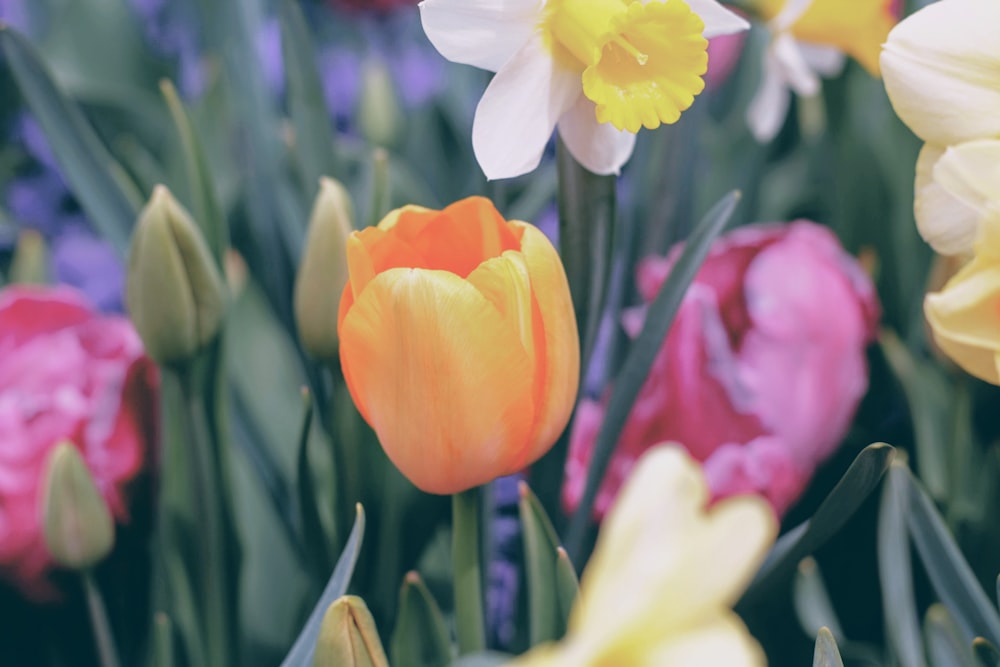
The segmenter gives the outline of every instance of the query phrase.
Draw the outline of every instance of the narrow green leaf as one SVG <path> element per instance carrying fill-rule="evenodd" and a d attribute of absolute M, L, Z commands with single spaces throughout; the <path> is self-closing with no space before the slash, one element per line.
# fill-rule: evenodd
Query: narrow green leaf
<path fill-rule="evenodd" d="M 935 667 L 978 667 L 974 661 L 970 646 L 945 606 L 937 602 L 929 608 L 925 614 L 923 628 L 931 664 Z"/>
<path fill-rule="evenodd" d="M 452 649 L 448 630 L 439 607 L 417 572 L 411 572 L 406 575 L 400 594 L 397 621 L 390 643 L 391 663 L 394 667 L 446 667 L 451 664 Z"/>
<path fill-rule="evenodd" d="M 911 510 L 908 519 L 909 529 L 917 550 L 920 555 L 931 583 L 941 600 L 953 615 L 968 637 L 982 636 L 995 645 L 1000 645 L 1000 617 L 974 575 L 930 498 L 910 473 L 905 478 Z"/>
<path fill-rule="evenodd" d="M 383 148 L 376 148 L 371 152 L 372 184 L 371 197 L 368 221 L 368 226 L 376 226 L 390 210 L 391 190 L 390 158 L 388 152 Z"/>
<path fill-rule="evenodd" d="M 188 177 L 192 212 L 207 241 L 217 264 L 222 268 L 223 254 L 229 243 L 228 232 L 225 219 L 219 204 L 211 172 L 200 138 L 193 127 L 187 112 L 173 84 L 169 80 L 165 79 L 160 81 L 160 88 L 181 141 L 185 171 Z"/>
<path fill-rule="evenodd" d="M 605 471 L 610 462 L 617 440 L 663 341 L 669 331 L 686 291 L 708 253 L 713 241 L 721 232 L 732 215 L 740 198 L 740 192 L 733 191 L 718 202 L 699 223 L 686 243 L 676 264 L 648 310 L 644 326 L 629 352 L 622 369 L 616 379 L 604 419 L 596 439 L 581 500 L 572 518 L 566 542 L 569 553 L 575 558 L 579 558 L 596 495 Z"/>
<path fill-rule="evenodd" d="M 835 637 L 845 637 L 832 604 L 817 563 L 812 557 L 807 557 L 800 562 L 795 578 L 793 589 L 793 602 L 800 624 L 807 635 L 812 636 L 822 627 L 827 627 Z"/>
<path fill-rule="evenodd" d="M 288 108 L 295 134 L 294 151 L 305 188 L 304 196 L 308 202 L 313 199 L 321 176 L 336 176 L 338 171 L 334 137 L 321 81 L 314 60 L 315 46 L 298 0 L 282 0 L 279 5 L 278 12 L 281 29 L 282 52 L 286 73 Z"/>
<path fill-rule="evenodd" d="M 878 564 L 887 633 L 901 667 L 925 667 L 925 663 L 919 620 L 914 593 L 909 541 L 906 522 L 910 511 L 905 477 L 909 474 L 904 463 L 898 461 L 891 464 L 883 490 L 878 521 Z"/>
<path fill-rule="evenodd" d="M 845 667 L 836 642 L 829 629 L 824 627 L 819 630 L 816 638 L 813 667 Z"/>
<path fill-rule="evenodd" d="M 561 617 L 564 625 L 568 626 L 569 619 L 573 605 L 579 592 L 579 580 L 574 567 L 565 549 L 560 546 L 557 550 L 556 572 L 557 582 L 557 590 Z"/>
<path fill-rule="evenodd" d="M 154 613 L 152 644 L 153 648 L 153 667 L 174 667 L 175 663 L 173 645 L 173 630 L 169 615 L 163 612 Z"/>
<path fill-rule="evenodd" d="M 314 572 L 323 572 L 330 561 L 327 538 L 318 510 L 316 490 L 314 486 L 308 451 L 310 435 L 314 412 L 314 403 L 308 389 L 303 388 L 304 413 L 298 441 L 297 473 L 298 479 L 298 507 L 307 559 Z"/>
<path fill-rule="evenodd" d="M 130 231 L 141 205 L 127 181 L 124 170 L 118 165 L 78 106 L 61 91 L 41 57 L 29 41 L 8 26 L 0 24 L 0 43 L 7 62 L 27 103 L 43 129 L 68 183 L 95 228 L 124 256 L 127 251 Z"/>
<path fill-rule="evenodd" d="M 312 665 L 314 651 L 323 616 L 333 601 L 346 593 L 362 545 L 365 522 L 364 510 L 359 502 L 356 507 L 356 519 L 343 551 L 326 586 L 296 641 L 282 663 L 282 667 L 307 667 Z"/>
<path fill-rule="evenodd" d="M 558 639 L 565 633 L 558 596 L 557 559 L 558 537 L 543 507 L 524 481 L 519 486 L 519 501 L 518 506 L 522 529 L 528 597 L 529 625 L 530 646 Z"/>
<path fill-rule="evenodd" d="M 980 667 L 1000 667 L 1000 651 L 988 641 L 981 637 L 976 637 L 972 643 L 973 652 Z"/>
<path fill-rule="evenodd" d="M 858 455 L 845 474 L 823 502 L 812 518 L 791 530 L 779 539 L 771 551 L 741 600 L 739 606 L 749 604 L 754 598 L 770 588 L 777 582 L 785 580 L 801 560 L 812 553 L 840 530 L 877 486 L 889 466 L 895 450 L 885 443 L 876 443 L 868 446 Z"/>

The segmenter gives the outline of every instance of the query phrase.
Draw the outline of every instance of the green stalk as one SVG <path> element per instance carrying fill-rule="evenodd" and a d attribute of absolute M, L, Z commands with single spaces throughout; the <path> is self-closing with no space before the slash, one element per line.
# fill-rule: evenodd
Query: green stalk
<path fill-rule="evenodd" d="M 480 549 L 480 493 L 478 488 L 475 488 L 452 495 L 453 519 L 453 536 L 452 549 L 454 573 L 454 594 L 456 627 L 459 655 L 485 650 L 485 629 L 483 607 Z"/>
<path fill-rule="evenodd" d="M 115 645 L 102 595 L 94 580 L 90 570 L 86 570 L 81 573 L 83 585 L 93 632 L 98 651 L 99 659 L 101 667 L 119 667 L 120 663 Z"/>

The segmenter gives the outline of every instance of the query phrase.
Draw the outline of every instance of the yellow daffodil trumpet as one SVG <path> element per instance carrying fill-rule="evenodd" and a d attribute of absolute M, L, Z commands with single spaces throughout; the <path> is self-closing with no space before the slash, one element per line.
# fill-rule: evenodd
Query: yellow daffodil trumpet
<path fill-rule="evenodd" d="M 341 362 L 348 389 L 361 414 L 373 428 L 391 461 L 420 489 L 437 494 L 457 493 L 521 469 L 544 455 L 565 428 L 576 397 L 579 372 L 579 342 L 568 284 L 558 253 L 539 230 L 526 222 L 504 220 L 489 200 L 473 196 L 439 211 L 409 205 L 390 213 L 375 227 L 352 233 L 347 242 L 348 283 L 343 292 L 338 317 Z"/>

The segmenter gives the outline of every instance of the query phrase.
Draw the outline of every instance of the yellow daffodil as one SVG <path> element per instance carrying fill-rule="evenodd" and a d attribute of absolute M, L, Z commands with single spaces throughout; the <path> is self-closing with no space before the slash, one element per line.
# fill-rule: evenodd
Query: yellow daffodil
<path fill-rule="evenodd" d="M 986 143 L 963 151 L 970 160 L 975 153 L 977 164 L 961 172 L 953 171 L 954 164 L 938 165 L 949 152 L 948 147 L 983 140 L 1000 140 L 1000 41 L 996 36 L 996 26 L 1000 24 L 1000 4 L 994 0 L 940 0 L 910 15 L 890 32 L 881 55 L 881 65 L 886 89 L 895 112 L 925 144 L 917 163 L 915 185 L 915 217 L 922 236 L 939 254 L 964 255 L 972 252 L 981 222 L 983 207 L 980 196 L 968 198 L 977 185 L 962 185 L 959 180 L 985 173 L 981 168 L 996 155 Z M 948 182 L 946 186 L 939 178 L 940 173 Z"/>
<path fill-rule="evenodd" d="M 575 402 L 579 371 L 579 349 L 575 318 L 565 272 L 555 248 L 537 228 L 524 222 L 504 220 L 489 200 L 473 196 L 439 211 L 410 206 L 391 212 L 378 225 L 349 235 L 346 248 L 349 280 L 342 294 L 338 316 L 339 354 L 348 389 L 363 418 L 372 426 L 389 458 L 417 487 L 436 494 L 456 493 L 522 469 L 544 455 L 563 431 Z"/>
<path fill-rule="evenodd" d="M 508 667 L 598 667 L 625 665 L 632 667 L 675 667 L 686 665 L 749 667 L 766 664 L 760 647 L 731 608 L 761 562 L 776 533 L 776 520 L 766 501 L 756 496 L 733 497 L 706 507 L 710 496 L 701 469 L 679 446 L 657 446 L 641 459 L 603 523 L 598 543 L 581 582 L 580 595 L 572 611 L 566 637 L 561 643 L 542 645 L 512 663 Z"/>
<path fill-rule="evenodd" d="M 632 153 L 636 133 L 642 126 L 652 130 L 662 123 L 675 123 L 705 86 L 702 78 L 707 68 L 707 38 L 746 29 L 748 24 L 714 0 L 424 0 L 420 5 L 423 27 L 433 45 L 449 60 L 497 72 L 477 107 L 473 128 L 473 147 L 485 175 L 491 179 L 517 176 L 535 168 L 556 125 L 570 153 L 589 170 L 603 174 L 617 173 Z"/>
<path fill-rule="evenodd" d="M 814 96 L 820 92 L 821 78 L 836 75 L 843 67 L 845 56 L 853 57 L 874 76 L 879 75 L 879 48 L 898 18 L 898 0 L 758 0 L 753 9 L 766 20 L 772 40 L 765 51 L 763 73 L 760 86 L 748 109 L 747 118 L 750 129 L 759 141 L 768 141 L 776 135 L 784 122 L 793 92 L 802 97 Z"/>
<path fill-rule="evenodd" d="M 928 294 L 924 305 L 925 313 L 938 347 L 967 372 L 988 382 L 1000 385 L 1000 206 L 992 204 L 984 216 L 974 247 L 975 255 L 945 286 L 940 292 Z"/>

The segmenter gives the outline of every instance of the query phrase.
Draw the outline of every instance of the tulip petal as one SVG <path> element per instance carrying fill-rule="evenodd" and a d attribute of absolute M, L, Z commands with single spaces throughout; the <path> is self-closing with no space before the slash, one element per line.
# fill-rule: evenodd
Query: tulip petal
<path fill-rule="evenodd" d="M 530 39 L 542 17 L 542 2 L 538 0 L 425 0 L 419 4 L 423 28 L 434 47 L 448 60 L 496 72 Z"/>
<path fill-rule="evenodd" d="M 543 389 L 535 423 L 533 443 L 534 450 L 528 458 L 537 458 L 555 441 L 566 427 L 576 399 L 579 383 L 580 352 L 576 320 L 567 279 L 557 252 L 542 232 L 532 225 L 518 221 L 510 221 L 511 226 L 522 229 L 521 251 L 530 279 L 532 292 L 537 302 L 535 328 L 544 332 L 544 369 L 541 382 Z M 536 360 L 536 365 L 541 366 L 541 362 Z"/>
<path fill-rule="evenodd" d="M 758 567 L 777 531 L 776 520 L 766 501 L 756 496 L 729 498 L 706 510 L 708 488 L 699 466 L 678 447 L 652 448 L 641 460 L 605 520 L 601 537 L 580 584 L 587 592 L 570 619 L 570 632 L 588 635 L 588 641 L 603 645 L 641 636 L 666 636 L 732 605 Z"/>
<path fill-rule="evenodd" d="M 978 232 L 980 214 L 957 198 L 934 179 L 934 168 L 944 153 L 944 148 L 926 143 L 921 150 L 916 164 L 914 212 L 918 230 L 922 237 L 937 252 L 944 255 L 963 255 L 971 252 Z"/>
<path fill-rule="evenodd" d="M 432 493 L 452 493 L 467 489 L 513 471 L 509 453 L 527 440 L 533 423 L 532 372 L 526 353 L 519 344 L 511 344 L 511 329 L 493 305 L 470 283 L 447 271 L 398 268 L 381 273 L 368 283 L 345 315 L 340 332 L 340 353 L 350 393 L 375 431 L 389 458 L 417 487 Z"/>
<path fill-rule="evenodd" d="M 925 309 L 930 323 L 935 332 L 957 343 L 993 350 L 1000 350 L 1000 264 L 977 257 L 950 280 L 941 292 L 928 294 L 925 303 Z"/>
<path fill-rule="evenodd" d="M 736 614 L 727 611 L 696 627 L 687 629 L 676 637 L 667 639 L 654 651 L 645 657 L 644 665 L 668 665 L 672 667 L 703 667 L 709 665 L 724 665 L 728 667 L 763 667 L 767 662 L 759 645 Z"/>
<path fill-rule="evenodd" d="M 933 168 L 933 179 L 948 193 L 977 215 L 975 233 L 978 234 L 981 219 L 986 216 L 992 202 L 1000 205 L 1000 140 L 983 140 L 969 142 L 948 148 Z M 1000 254 L 1000 249 L 992 248 L 987 246 L 986 250 L 996 255 Z"/>
<path fill-rule="evenodd" d="M 487 88 L 477 107 L 473 125 L 473 146 L 478 161 L 488 179 L 509 178 L 529 172 L 538 166 L 546 144 L 558 120 L 575 102 L 582 93 L 582 83 L 579 75 L 558 65 L 539 36 L 528 41 L 515 56 L 500 69 Z"/>
<path fill-rule="evenodd" d="M 889 97 L 897 114 L 925 142 L 947 145 L 979 138 L 1000 137 L 1000 41 L 997 37 L 997 27 L 1000 23 L 1000 4 L 994 0 L 948 0 L 928 5 L 899 23 L 889 34 L 881 55 L 881 69 Z"/>
<path fill-rule="evenodd" d="M 703 32 L 704 38 L 711 38 L 715 36 L 736 33 L 750 29 L 750 23 L 733 12 L 727 9 L 715 0 L 685 0 L 692 11 L 700 16 L 705 25 Z"/>
<path fill-rule="evenodd" d="M 568 150 L 579 163 L 592 172 L 598 174 L 618 174 L 626 161 L 630 158 L 635 145 L 636 135 L 626 131 L 619 131 L 609 123 L 599 123 L 596 118 L 595 104 L 585 96 L 580 96 L 575 103 L 561 118 L 558 123 L 559 132 Z"/>

